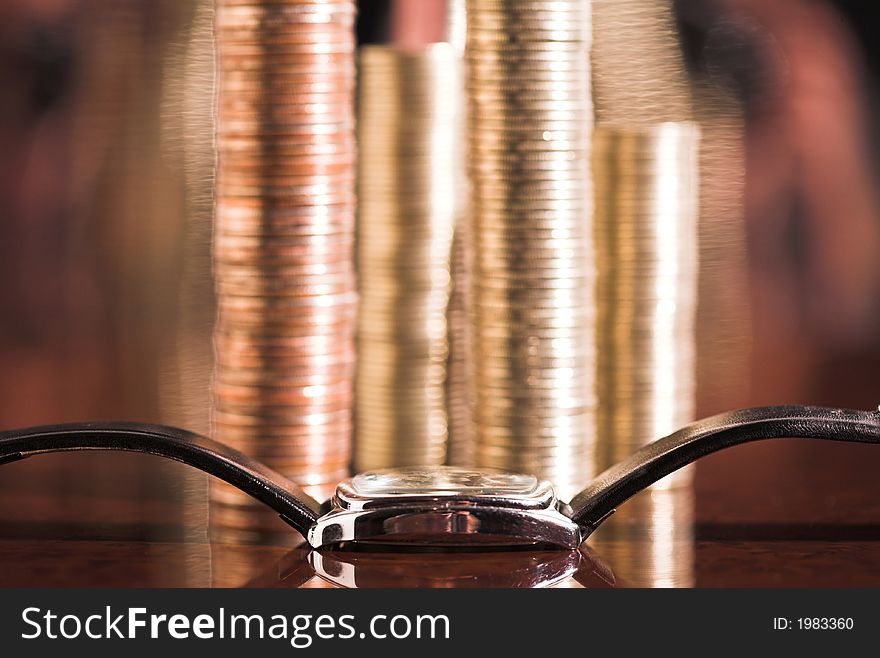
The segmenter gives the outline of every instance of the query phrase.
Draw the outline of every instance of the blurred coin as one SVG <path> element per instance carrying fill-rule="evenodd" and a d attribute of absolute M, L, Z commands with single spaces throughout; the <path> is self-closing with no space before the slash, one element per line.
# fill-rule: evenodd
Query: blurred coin
<path fill-rule="evenodd" d="M 589 178 L 592 109 L 589 94 L 590 4 L 585 0 L 533 1 L 475 0 L 468 3 L 467 90 L 469 105 L 469 164 L 473 250 L 470 308 L 466 311 L 472 343 L 472 399 L 468 413 L 477 444 L 476 453 L 479 465 L 529 471 L 554 482 L 563 497 L 576 491 L 594 474 L 588 459 L 595 433 L 595 261 L 591 223 L 593 201 Z"/>
<path fill-rule="evenodd" d="M 357 291 L 354 267 L 354 218 L 356 145 L 354 131 L 354 2 L 315 0 L 218 0 L 215 18 L 218 60 L 217 135 L 218 151 L 214 251 L 218 313 L 215 331 L 216 364 L 213 423 L 215 435 L 270 465 L 298 483 L 324 495 L 347 472 L 351 449 Z M 253 509 L 243 496 L 212 486 L 212 497 L 218 509 L 211 522 L 229 526 L 236 532 L 246 532 Z"/>
<path fill-rule="evenodd" d="M 360 49 L 358 132 L 360 145 L 358 262 L 361 297 L 359 316 L 356 435 L 354 462 L 356 470 L 408 465 L 445 463 L 449 436 L 449 407 L 447 403 L 447 363 L 449 356 L 449 323 L 447 312 L 450 303 L 452 240 L 460 206 L 461 184 L 457 154 L 461 121 L 460 56 L 449 44 L 434 44 L 419 52 L 409 52 L 390 46 L 367 46 Z"/>
<path fill-rule="evenodd" d="M 697 234 L 698 190 L 697 153 L 700 131 L 694 123 L 658 123 L 636 128 L 601 127 L 595 132 L 593 162 L 596 191 L 595 241 L 597 246 L 598 354 L 599 431 L 602 441 L 596 445 L 596 467 L 604 469 L 650 441 L 667 434 L 694 419 L 695 360 L 694 329 L 697 293 Z M 688 480 L 689 470 L 676 479 L 666 481 L 664 486 Z"/>

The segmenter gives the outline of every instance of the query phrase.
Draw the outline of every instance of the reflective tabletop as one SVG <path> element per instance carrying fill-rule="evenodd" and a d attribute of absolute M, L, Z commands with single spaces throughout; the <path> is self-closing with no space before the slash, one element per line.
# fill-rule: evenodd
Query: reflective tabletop
<path fill-rule="evenodd" d="M 213 0 L 104 2 L 20 0 L 0 3 L 0 86 L 0 210 L 0 429 L 92 419 L 166 423 L 206 434 L 212 399 L 214 296 L 212 245 L 216 159 L 214 109 L 208 101 L 214 73 Z M 180 465 L 136 454 L 64 454 L 23 461 L 0 467 L 0 586 L 176 587 L 527 586 L 586 587 L 880 587 L 880 448 L 784 440 L 735 448 L 700 460 L 692 489 L 652 490 L 628 502 L 576 552 L 454 553 L 311 553 L 280 519 L 249 512 L 231 519 L 238 526 L 219 533 L 208 505 L 208 478 Z M 701 237 L 695 418 L 745 406 L 796 403 L 869 409 L 880 403 L 879 199 L 875 141 L 869 132 L 878 76 L 863 76 L 863 38 L 845 28 L 869 23 L 839 17 L 828 3 L 730 1 L 699 4 L 686 33 L 716 47 L 692 49 L 694 74 L 702 126 Z M 743 99 L 727 99 L 727 87 L 743 90 Z"/>
<path fill-rule="evenodd" d="M 788 440 L 742 446 L 706 458 L 697 465 L 694 486 L 646 491 L 624 505 L 579 551 L 435 552 L 312 551 L 278 519 L 276 533 L 222 533 L 211 527 L 206 477 L 180 465 L 148 456 L 104 453 L 53 455 L 4 466 L 0 472 L 0 586 L 9 587 L 596 587 L 842 587 L 880 586 L 880 496 L 875 476 L 880 457 L 872 447 Z"/>

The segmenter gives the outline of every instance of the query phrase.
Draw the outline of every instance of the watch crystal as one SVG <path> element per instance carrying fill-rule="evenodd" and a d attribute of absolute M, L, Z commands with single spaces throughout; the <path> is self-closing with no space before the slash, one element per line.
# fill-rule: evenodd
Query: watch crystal
<path fill-rule="evenodd" d="M 351 481 L 352 488 L 360 495 L 370 497 L 400 495 L 429 495 L 433 494 L 448 495 L 455 494 L 474 495 L 524 496 L 535 492 L 539 482 L 534 476 L 485 470 L 476 470 L 453 467 L 437 466 L 435 467 L 417 467 L 371 471 L 362 473 L 354 477 Z"/>

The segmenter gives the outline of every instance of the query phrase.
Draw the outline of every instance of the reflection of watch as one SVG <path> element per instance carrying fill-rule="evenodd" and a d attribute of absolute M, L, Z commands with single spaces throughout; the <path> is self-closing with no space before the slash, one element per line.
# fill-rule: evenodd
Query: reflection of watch
<path fill-rule="evenodd" d="M 607 588 L 615 586 L 615 578 L 609 567 L 585 546 L 576 550 L 531 550 L 480 552 L 428 553 L 424 552 L 346 551 L 313 550 L 308 553 L 307 559 L 317 575 L 328 582 L 347 588 L 537 588 L 550 587 L 570 579 L 587 588 Z"/>
<path fill-rule="evenodd" d="M 422 550 L 402 551 L 390 545 L 388 550 L 376 550 L 374 545 L 365 550 L 346 550 L 312 549 L 305 543 L 293 549 L 278 560 L 265 565 L 244 583 L 244 587 L 272 587 L 299 588 L 315 576 L 334 585 L 346 588 L 540 588 L 556 586 L 566 581 L 574 581 L 584 588 L 604 589 L 627 585 L 625 581 L 618 581 L 608 565 L 586 544 L 577 549 L 565 550 L 549 550 L 462 551 Z"/>
<path fill-rule="evenodd" d="M 284 520 L 305 536 L 313 547 L 352 543 L 403 543 L 415 546 L 500 547 L 547 544 L 575 549 L 622 503 L 645 487 L 702 456 L 733 445 L 769 438 L 814 438 L 880 444 L 880 413 L 800 406 L 780 406 L 729 412 L 700 421 L 648 445 L 598 476 L 568 504 L 558 501 L 550 484 L 529 475 L 439 467 L 420 467 L 362 473 L 339 484 L 333 498 L 321 505 L 277 472 L 217 442 L 179 429 L 151 425 L 90 423 L 31 428 L 0 433 L 0 464 L 47 452 L 92 449 L 139 451 L 181 461 L 224 480 L 273 508 Z"/>

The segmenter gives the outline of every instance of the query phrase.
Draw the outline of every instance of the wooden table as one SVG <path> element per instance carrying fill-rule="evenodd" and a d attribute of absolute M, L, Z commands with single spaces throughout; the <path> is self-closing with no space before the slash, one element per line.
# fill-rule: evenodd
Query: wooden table
<path fill-rule="evenodd" d="M 105 453 L 49 455 L 3 466 L 0 470 L 0 586 L 171 587 L 197 586 L 330 587 L 342 584 L 364 586 L 512 586 L 797 587 L 880 586 L 880 451 L 876 447 L 799 440 L 743 445 L 706 458 L 698 465 L 693 489 L 648 491 L 624 505 L 577 554 L 533 552 L 515 554 L 437 555 L 310 554 L 299 538 L 278 521 L 280 538 L 242 545 L 210 539 L 207 478 L 184 466 L 149 456 Z M 324 571 L 324 577 L 315 574 L 315 565 Z"/>

